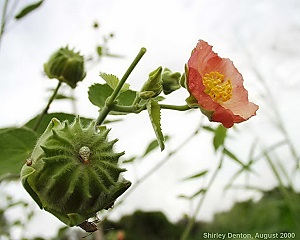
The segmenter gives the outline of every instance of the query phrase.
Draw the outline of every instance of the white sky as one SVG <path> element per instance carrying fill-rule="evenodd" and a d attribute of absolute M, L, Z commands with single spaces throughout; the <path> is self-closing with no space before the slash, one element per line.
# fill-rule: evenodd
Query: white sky
<path fill-rule="evenodd" d="M 161 65 L 181 72 L 199 38 L 209 42 L 220 56 L 231 58 L 244 77 L 245 85 L 249 92 L 250 99 L 261 106 L 257 116 L 238 127 L 239 133 L 231 132 L 234 137 L 230 139 L 229 148 L 246 160 L 247 155 L 254 138 L 260 138 L 266 146 L 279 140 L 281 136 L 272 124 L 272 108 L 261 84 L 251 68 L 251 60 L 268 85 L 280 111 L 290 135 L 295 144 L 299 144 L 298 122 L 294 116 L 299 116 L 300 60 L 300 2 L 296 0 L 199 0 L 126 0 L 91 0 L 87 1 L 75 0 L 53 0 L 44 2 L 42 7 L 19 22 L 9 22 L 0 50 L 0 127 L 11 125 L 20 125 L 38 113 L 45 106 L 48 95 L 46 88 L 55 86 L 56 82 L 42 76 L 43 64 L 55 50 L 67 44 L 87 56 L 94 52 L 95 46 L 101 42 L 101 33 L 114 32 L 116 36 L 109 45 L 112 53 L 122 54 L 126 57 L 122 59 L 105 59 L 98 65 L 89 71 L 86 79 L 80 84 L 76 92 L 79 114 L 93 118 L 97 118 L 97 108 L 90 104 L 87 98 L 87 89 L 92 83 L 101 81 L 98 75 L 99 71 L 111 73 L 121 77 L 141 47 L 146 47 L 148 51 L 127 82 L 135 89 L 139 89 L 150 71 Z M 163 210 L 171 220 L 176 220 L 189 211 L 189 203 L 175 197 L 180 194 L 191 194 L 200 187 L 201 182 L 179 182 L 182 178 L 204 169 L 214 167 L 218 161 L 210 146 L 211 137 L 205 133 L 196 138 L 176 156 L 135 191 L 118 210 L 113 213 L 113 217 L 132 212 L 134 209 L 155 210 Z M 144 151 L 145 147 L 154 137 L 149 120 L 145 113 L 126 117 L 125 125 L 119 124 L 112 125 L 111 137 L 119 138 L 118 149 L 126 151 L 128 157 Z M 199 216 L 200 219 L 211 219 L 212 212 L 227 209 L 235 201 L 255 195 L 251 192 L 231 191 L 222 197 L 222 188 L 237 169 L 236 163 L 227 161 Z M 195 129 L 200 115 L 197 111 L 189 114 L 185 113 L 164 111 L 162 115 L 162 125 L 164 133 L 173 136 L 166 149 L 173 149 Z M 128 166 L 127 179 L 134 181 L 136 174 L 140 176 L 163 157 L 167 153 L 155 153 L 133 167 Z M 268 171 L 262 171 L 264 164 L 258 164 L 257 171 L 261 173 L 260 178 L 252 178 L 252 184 L 267 188 L 275 185 L 276 181 Z M 183 104 L 187 95 L 185 91 L 181 91 L 170 98 L 169 103 Z M 51 111 L 72 111 L 70 103 L 53 104 Z M 55 219 L 44 213 L 45 225 L 49 230 L 47 222 L 56 223 Z M 94 21 L 100 22 L 100 35 L 91 28 Z M 18 10 L 30 2 L 26 0 L 19 3 Z M 20 189 L 20 195 L 27 194 Z"/>

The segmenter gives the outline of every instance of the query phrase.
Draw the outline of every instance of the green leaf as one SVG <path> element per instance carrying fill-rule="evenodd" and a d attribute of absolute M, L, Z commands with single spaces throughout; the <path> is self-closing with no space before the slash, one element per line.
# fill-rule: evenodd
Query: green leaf
<path fill-rule="evenodd" d="M 104 106 L 107 98 L 111 95 L 113 91 L 111 87 L 107 84 L 95 84 L 91 86 L 90 85 L 88 93 L 90 102 L 94 105 L 99 107 L 101 110 Z M 131 106 L 133 103 L 136 96 L 136 92 L 131 90 L 126 91 L 122 93 L 121 92 L 117 99 L 119 105 L 124 106 Z M 111 111 L 110 114 L 119 114 L 121 113 L 115 111 Z"/>
<path fill-rule="evenodd" d="M 157 140 L 156 139 L 152 141 L 151 141 L 145 151 L 142 157 L 144 157 L 151 152 L 156 149 L 159 145 Z M 165 143 L 169 138 L 169 136 L 165 136 L 164 139 Z"/>
<path fill-rule="evenodd" d="M 196 174 L 190 176 L 183 179 L 183 181 L 189 180 L 202 177 L 206 175 L 208 172 L 208 170 L 203 170 L 205 171 L 202 171 Z"/>
<path fill-rule="evenodd" d="M 50 114 L 45 114 L 45 116 L 43 118 L 41 123 L 36 131 L 37 134 L 40 135 L 43 133 L 48 125 L 52 118 L 56 118 L 60 120 L 61 121 L 68 120 L 70 123 L 73 122 L 76 116 L 76 115 L 64 113 L 48 113 Z M 27 127 L 33 129 L 37 120 L 37 119 L 39 116 L 39 115 L 30 120 L 24 125 Z M 81 117 L 80 117 L 82 124 L 87 125 L 92 121 L 92 119 Z"/>
<path fill-rule="evenodd" d="M 216 151 L 220 146 L 222 146 L 223 145 L 226 137 L 227 130 L 228 129 L 223 126 L 224 125 L 219 125 L 219 126 L 215 131 L 215 135 L 213 141 L 213 145 Z"/>
<path fill-rule="evenodd" d="M 206 193 L 207 189 L 202 188 L 197 191 L 190 197 L 191 199 L 201 194 L 202 194 Z"/>
<path fill-rule="evenodd" d="M 160 107 L 158 103 L 152 99 L 150 99 L 147 104 L 147 108 L 148 112 L 153 128 L 156 135 L 157 141 L 161 149 L 161 151 L 163 151 L 165 147 L 164 142 L 164 137 L 162 133 L 160 121 L 161 120 L 160 113 Z"/>
<path fill-rule="evenodd" d="M 39 1 L 35 3 L 29 5 L 22 9 L 15 17 L 15 19 L 19 20 L 20 19 L 24 17 L 25 16 L 39 7 L 40 7 L 44 0 L 40 0 L 42 1 Z"/>
<path fill-rule="evenodd" d="M 211 128 L 213 127 L 208 126 L 204 126 L 206 125 L 202 126 L 203 129 L 209 132 L 215 132 L 215 129 Z"/>
<path fill-rule="evenodd" d="M 20 128 L 9 128 L 4 131 L 0 131 L 0 176 L 6 174 L 18 174 L 20 171 L 22 166 L 30 155 L 36 143 L 37 139 L 37 134 L 30 129 L 24 127 Z"/>
<path fill-rule="evenodd" d="M 106 84 L 95 84 L 89 87 L 89 89 L 88 94 L 90 102 L 94 105 L 99 107 L 101 109 L 104 107 L 106 99 L 111 95 L 113 91 L 111 87 L 110 87 Z"/>
<path fill-rule="evenodd" d="M 237 163 L 243 167 L 246 167 L 244 163 L 237 158 L 233 153 L 226 148 L 224 148 L 223 151 L 223 153 L 233 160 L 237 162 Z"/>
<path fill-rule="evenodd" d="M 123 164 L 131 163 L 138 157 L 135 156 L 133 157 L 132 157 L 126 160 L 122 161 Z"/>
<path fill-rule="evenodd" d="M 57 94 L 55 97 L 56 100 L 65 100 L 66 99 L 71 100 L 75 100 L 75 98 L 71 96 L 69 96 L 62 94 Z"/>
<path fill-rule="evenodd" d="M 118 76 L 117 78 L 115 75 L 103 73 L 101 73 L 99 74 L 112 89 L 115 89 L 117 86 L 119 82 Z M 128 90 L 130 85 L 127 83 L 125 83 L 121 89 L 122 90 L 119 92 L 124 92 Z"/>

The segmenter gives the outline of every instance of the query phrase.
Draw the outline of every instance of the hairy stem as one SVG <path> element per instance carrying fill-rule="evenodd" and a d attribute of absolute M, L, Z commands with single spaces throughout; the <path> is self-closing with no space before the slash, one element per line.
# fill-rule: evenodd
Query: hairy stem
<path fill-rule="evenodd" d="M 49 100 L 45 108 L 41 113 L 38 118 L 33 129 L 35 131 L 37 130 L 39 126 L 42 121 L 43 118 L 47 113 L 49 109 L 51 104 L 55 98 L 62 83 L 63 82 L 59 81 L 57 86 Z"/>
<path fill-rule="evenodd" d="M 111 110 L 112 110 L 115 103 L 114 103 L 118 95 L 124 84 L 133 70 L 146 52 L 146 50 L 145 48 L 141 48 L 141 49 L 136 57 L 127 70 L 115 89 L 114 90 L 112 94 L 107 100 L 104 107 L 103 108 L 99 115 L 97 120 L 96 121 L 95 127 L 100 126 L 103 122 Z"/>

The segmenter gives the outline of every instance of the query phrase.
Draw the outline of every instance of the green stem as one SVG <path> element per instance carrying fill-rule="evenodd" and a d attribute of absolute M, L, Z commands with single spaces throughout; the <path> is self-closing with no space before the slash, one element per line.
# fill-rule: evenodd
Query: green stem
<path fill-rule="evenodd" d="M 134 105 L 128 106 L 114 105 L 112 106 L 112 110 L 119 112 L 126 113 L 139 113 L 144 110 L 146 109 L 146 104 L 142 105 L 136 105 L 132 104 Z M 163 109 L 175 110 L 179 111 L 183 111 L 190 110 L 190 107 L 187 105 L 175 105 L 159 104 L 160 108 Z"/>
<path fill-rule="evenodd" d="M 187 105 L 178 105 L 180 106 L 176 105 L 171 105 L 163 104 L 159 104 L 161 109 L 167 109 L 171 110 L 184 111 L 192 109 Z"/>
<path fill-rule="evenodd" d="M 115 89 L 114 90 L 112 94 L 107 100 L 104 107 L 103 108 L 99 115 L 95 125 L 96 127 L 101 125 L 109 113 L 113 108 L 115 104 L 116 103 L 114 103 L 119 93 L 127 79 L 133 70 L 146 52 L 146 50 L 145 48 L 141 48 L 141 49 L 136 57 L 127 70 Z"/>
<path fill-rule="evenodd" d="M 1 41 L 5 30 L 6 20 L 6 14 L 9 0 L 6 0 L 3 7 L 2 16 L 1 22 L 0 35 L 0 47 L 1 45 Z"/>
<path fill-rule="evenodd" d="M 35 131 L 37 130 L 45 114 L 47 114 L 47 113 L 49 109 L 51 104 L 55 98 L 62 83 L 63 82 L 59 81 L 57 86 L 49 100 L 45 108 L 41 113 L 38 118 L 33 129 Z"/>
<path fill-rule="evenodd" d="M 224 157 L 224 154 L 222 154 L 219 164 L 215 171 L 206 188 L 206 190 L 198 203 L 195 210 L 194 215 L 190 218 L 188 223 L 180 239 L 181 240 L 187 240 L 192 229 L 195 223 L 197 215 L 198 215 L 200 210 L 207 195 L 207 193 L 215 180 L 222 166 L 223 161 Z"/>

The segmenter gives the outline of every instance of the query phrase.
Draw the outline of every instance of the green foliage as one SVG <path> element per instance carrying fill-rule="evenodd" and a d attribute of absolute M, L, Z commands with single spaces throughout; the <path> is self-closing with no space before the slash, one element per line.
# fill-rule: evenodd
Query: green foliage
<path fill-rule="evenodd" d="M 17 14 L 16 13 L 15 19 L 19 20 L 20 19 L 24 17 L 28 14 L 35 10 L 39 7 L 41 6 L 44 1 L 45 0 L 40 0 L 42 1 L 39 1 L 35 3 L 29 5 L 24 8 Z"/>
<path fill-rule="evenodd" d="M 163 151 L 165 147 L 164 142 L 164 137 L 162 133 L 160 119 L 161 121 L 160 112 L 160 108 L 159 104 L 155 101 L 151 99 L 150 99 L 147 104 L 148 113 L 153 127 L 155 133 L 157 138 L 157 141 L 161 149 L 161 151 Z"/>
<path fill-rule="evenodd" d="M 105 106 L 106 101 L 108 97 L 110 97 L 113 91 L 113 89 L 107 84 L 95 84 L 89 87 L 89 89 L 88 94 L 90 102 L 101 109 Z M 134 101 L 136 96 L 136 92 L 131 90 L 127 90 L 127 91 L 120 93 L 117 99 L 117 101 L 118 105 L 123 106 L 131 106 Z M 111 111 L 110 114 L 125 114 L 115 111 Z"/>
<path fill-rule="evenodd" d="M 300 234 L 300 223 L 299 219 L 300 213 L 300 194 L 294 192 L 290 189 L 284 188 L 285 189 L 276 188 L 272 190 L 264 192 L 262 198 L 257 202 L 250 200 L 243 202 L 237 203 L 227 212 L 219 213 L 215 215 L 214 220 L 208 227 L 208 231 L 216 232 L 251 233 L 253 234 L 257 232 L 268 233 L 292 232 L 295 233 Z M 235 219 L 238 221 L 231 221 Z"/>
<path fill-rule="evenodd" d="M 136 240 L 142 240 L 140 239 L 147 240 L 178 240 L 182 229 L 182 227 L 179 228 L 170 222 L 163 213 L 159 212 L 148 212 L 136 211 L 130 216 L 123 216 L 119 222 L 115 222 L 107 221 L 103 223 L 103 228 L 106 229 L 122 230 L 125 231 L 125 239 Z"/>
<path fill-rule="evenodd" d="M 159 145 L 157 140 L 154 140 L 150 142 L 147 147 L 143 155 L 141 156 L 144 157 L 150 153 L 158 147 Z M 170 137 L 168 136 L 164 136 L 164 141 L 165 143 L 168 139 L 169 140 Z"/>
<path fill-rule="evenodd" d="M 192 175 L 183 179 L 183 181 L 190 180 L 202 177 L 206 175 L 209 171 L 208 170 L 205 170 L 201 171 L 199 173 L 195 174 Z"/>
<path fill-rule="evenodd" d="M 286 232 L 295 233 L 297 237 L 300 233 L 300 204 L 300 194 L 294 192 L 288 188 L 275 188 L 272 190 L 263 192 L 263 196 L 260 200 L 256 202 L 250 199 L 243 202 L 238 202 L 228 211 L 215 214 L 212 222 L 196 222 L 187 240 L 196 240 L 203 239 L 203 234 L 208 232 L 213 233 L 250 233 L 254 237 L 256 233 L 275 233 Z M 187 220 L 184 218 L 176 223 L 170 223 L 166 217 L 160 212 L 145 212 L 137 211 L 130 216 L 123 216 L 119 222 L 105 221 L 102 226 L 106 229 L 113 228 L 115 232 L 120 230 L 125 232 L 125 239 L 136 240 L 134 239 L 153 240 L 161 239 L 168 240 L 179 240 Z"/>
<path fill-rule="evenodd" d="M 2 129 L 0 132 L 0 153 L 1 151 L 0 160 L 0 176 L 6 174 L 18 174 L 20 171 L 22 166 L 28 157 L 29 157 L 36 142 L 37 136 L 35 132 L 28 128 L 24 127 L 20 128 L 12 128 Z"/>
<path fill-rule="evenodd" d="M 120 81 L 116 76 L 112 74 L 100 73 L 100 77 L 102 77 L 109 86 L 114 90 L 116 88 Z M 126 91 L 128 90 L 130 85 L 127 83 L 125 83 L 122 87 L 120 91 L 121 93 Z"/>
<path fill-rule="evenodd" d="M 226 129 L 223 125 L 219 125 L 215 130 L 215 135 L 213 139 L 213 145 L 216 151 L 219 147 L 223 145 L 224 145 L 224 140 L 225 142 L 227 131 L 227 127 Z"/>

